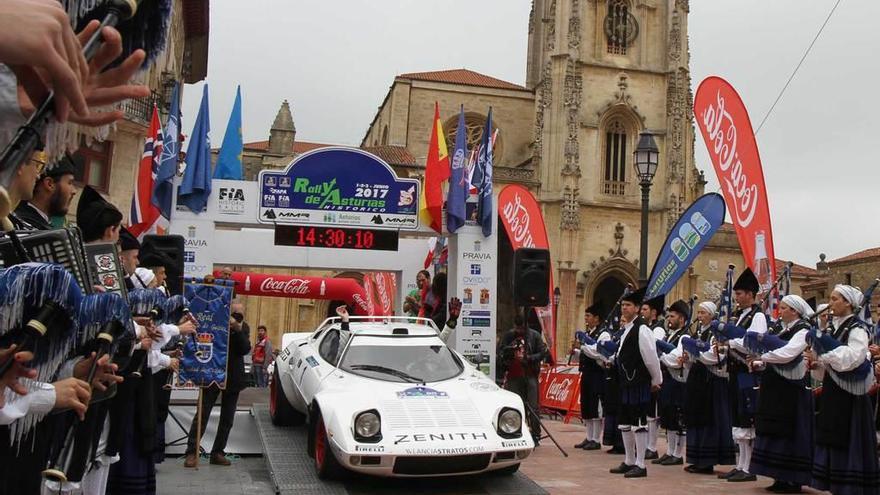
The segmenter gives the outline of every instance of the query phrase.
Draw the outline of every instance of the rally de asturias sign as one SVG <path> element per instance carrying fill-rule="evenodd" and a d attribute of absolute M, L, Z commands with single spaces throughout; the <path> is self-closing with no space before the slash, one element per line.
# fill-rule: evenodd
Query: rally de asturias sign
<path fill-rule="evenodd" d="M 198 323 L 195 335 L 185 341 L 179 372 L 179 383 L 204 387 L 216 384 L 221 388 L 225 388 L 227 375 L 227 363 L 228 359 L 230 306 L 232 298 L 232 287 L 186 283 L 184 289 L 184 294 L 189 302 L 189 309 Z"/>
<path fill-rule="evenodd" d="M 324 225 L 411 230 L 418 229 L 419 182 L 415 179 L 398 178 L 391 167 L 375 155 L 355 148 L 327 147 L 306 153 L 293 160 L 284 171 L 262 170 L 259 175 L 260 199 L 259 222 L 271 224 Z"/>
<path fill-rule="evenodd" d="M 745 106 L 735 89 L 725 80 L 716 76 L 705 78 L 696 91 L 693 108 L 697 124 L 702 134 L 719 181 L 723 195 L 733 222 L 745 261 L 758 277 L 763 289 L 767 289 L 775 278 L 775 259 L 767 193 L 759 154 L 751 123 Z"/>
<path fill-rule="evenodd" d="M 684 212 L 670 232 L 653 267 L 645 295 L 645 299 L 668 293 L 683 275 L 724 221 L 725 217 L 725 205 L 723 197 L 716 193 L 709 193 L 700 197 Z"/>

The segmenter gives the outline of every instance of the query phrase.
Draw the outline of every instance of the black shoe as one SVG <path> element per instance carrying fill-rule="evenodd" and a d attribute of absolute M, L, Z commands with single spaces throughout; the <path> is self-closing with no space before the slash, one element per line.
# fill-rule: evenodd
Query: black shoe
<path fill-rule="evenodd" d="M 589 440 L 585 438 L 584 440 L 574 445 L 574 448 L 579 449 L 581 449 L 585 447 L 586 445 L 590 443 L 590 441 Z"/>
<path fill-rule="evenodd" d="M 720 479 L 727 479 L 735 475 L 740 472 L 742 472 L 738 469 L 736 468 L 732 469 L 732 470 L 722 474 L 719 474 L 718 477 Z"/>
<path fill-rule="evenodd" d="M 771 486 L 765 487 L 765 490 L 769 492 L 778 493 L 778 489 L 779 490 L 783 488 L 788 484 L 786 482 L 778 481 L 780 480 L 775 480 L 773 484 Z"/>
<path fill-rule="evenodd" d="M 661 465 L 665 466 L 682 465 L 684 460 L 680 457 L 670 456 L 668 459 L 660 463 Z M 709 467 L 710 471 L 711 473 L 711 467 L 710 469 Z"/>
<path fill-rule="evenodd" d="M 618 467 L 610 469 L 609 472 L 612 474 L 624 474 L 628 473 L 631 469 L 637 467 L 633 465 L 629 465 L 625 463 L 621 463 Z"/>
<path fill-rule="evenodd" d="M 776 493 L 789 494 L 794 494 L 803 493 L 802 486 L 790 483 L 785 483 L 781 488 L 776 491 Z"/>
<path fill-rule="evenodd" d="M 601 446 L 598 442 L 592 441 L 586 444 L 586 445 L 581 448 L 584 450 L 601 450 Z"/>
<path fill-rule="evenodd" d="M 621 455 L 625 454 L 625 449 L 616 447 L 614 447 L 609 450 L 605 452 L 609 454 Z"/>
<path fill-rule="evenodd" d="M 656 459 L 659 457 L 657 452 L 652 450 L 646 449 L 645 456 L 645 460 L 649 460 Z"/>
<path fill-rule="evenodd" d="M 714 466 L 701 466 L 691 465 L 684 468 L 684 470 L 690 473 L 695 474 L 714 474 Z"/>
<path fill-rule="evenodd" d="M 753 474 L 742 471 L 739 472 L 726 479 L 729 482 L 748 482 L 757 480 L 757 476 Z"/>
<path fill-rule="evenodd" d="M 664 455 L 657 459 L 652 460 L 651 464 L 661 464 L 665 461 L 671 457 L 673 457 L 668 454 L 664 454 Z"/>
<path fill-rule="evenodd" d="M 627 472 L 624 475 L 625 478 L 640 478 L 647 477 L 647 469 L 638 467 L 639 466 L 634 466 Z"/>

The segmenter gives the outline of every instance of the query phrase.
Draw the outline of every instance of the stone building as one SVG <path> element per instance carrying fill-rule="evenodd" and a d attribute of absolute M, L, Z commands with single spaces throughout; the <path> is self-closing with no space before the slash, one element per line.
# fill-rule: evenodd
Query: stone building
<path fill-rule="evenodd" d="M 824 254 L 820 254 L 820 260 L 816 263 L 818 277 L 802 287 L 804 298 L 815 297 L 818 303 L 827 302 L 831 292 L 836 284 L 843 284 L 852 285 L 867 290 L 880 275 L 880 247 L 866 249 L 828 262 Z M 871 300 L 871 304 L 874 321 L 880 319 L 880 311 L 877 306 L 880 302 L 880 290 L 875 290 Z"/>

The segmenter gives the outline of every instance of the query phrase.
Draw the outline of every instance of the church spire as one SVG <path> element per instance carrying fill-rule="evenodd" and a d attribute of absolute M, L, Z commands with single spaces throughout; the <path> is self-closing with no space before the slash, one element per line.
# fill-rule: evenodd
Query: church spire
<path fill-rule="evenodd" d="M 284 100 L 277 114 L 270 130 L 269 147 L 269 152 L 274 154 L 285 155 L 293 153 L 293 148 L 296 132 L 295 126 L 288 101 Z"/>

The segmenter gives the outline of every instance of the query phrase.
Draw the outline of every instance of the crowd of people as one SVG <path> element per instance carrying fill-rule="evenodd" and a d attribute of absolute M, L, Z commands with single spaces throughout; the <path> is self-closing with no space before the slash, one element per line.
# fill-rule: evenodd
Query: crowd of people
<path fill-rule="evenodd" d="M 628 478 L 647 477 L 647 462 L 660 466 L 684 466 L 684 471 L 697 475 L 715 475 L 724 482 L 755 482 L 758 474 L 774 480 L 767 490 L 776 493 L 801 493 L 805 485 L 839 494 L 880 494 L 880 468 L 878 462 L 877 382 L 880 377 L 880 352 L 872 326 L 858 316 L 865 301 L 861 290 L 847 285 L 836 285 L 828 303 L 815 309 L 798 295 L 786 295 L 779 304 L 779 319 L 771 322 L 756 300 L 760 285 L 752 272 L 746 268 L 732 289 L 737 308 L 728 322 L 719 322 L 719 307 L 709 300 L 695 306 L 679 299 L 666 308 L 663 296 L 644 301 L 644 289 L 623 294 L 619 303 L 619 325 L 598 306 L 588 307 L 585 314 L 586 329 L 572 347 L 579 357 L 581 412 L 587 436 L 574 447 L 592 451 L 610 445 L 609 454 L 623 454 L 625 458 L 609 472 Z M 666 429 L 666 452 L 660 457 L 657 444 L 660 429 Z M 731 470 L 716 474 L 715 467 L 733 465 Z"/>

